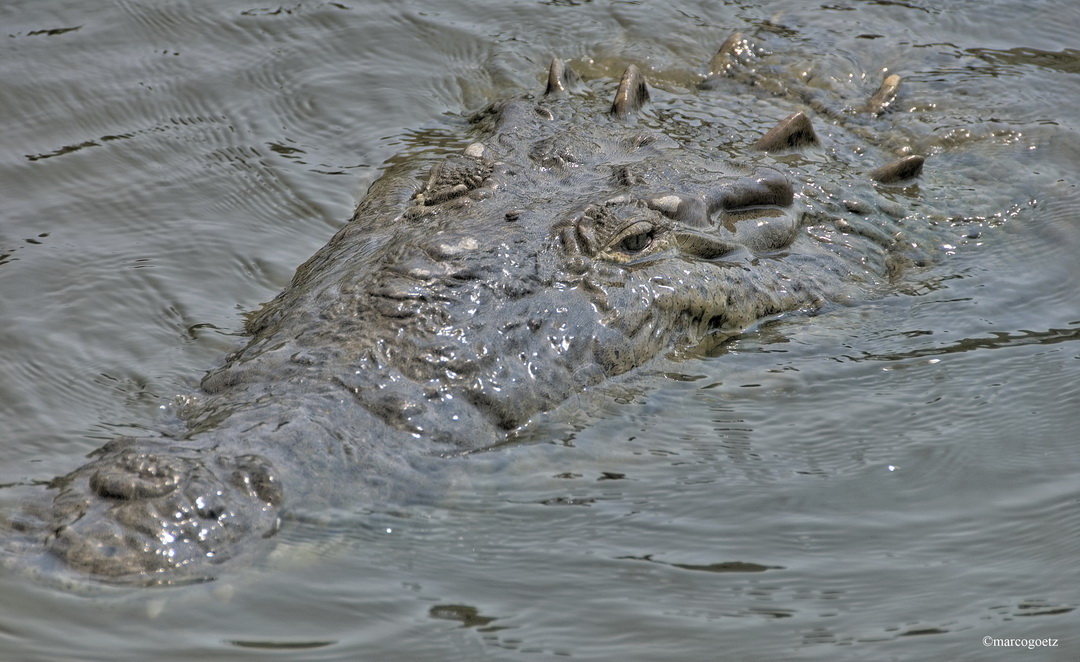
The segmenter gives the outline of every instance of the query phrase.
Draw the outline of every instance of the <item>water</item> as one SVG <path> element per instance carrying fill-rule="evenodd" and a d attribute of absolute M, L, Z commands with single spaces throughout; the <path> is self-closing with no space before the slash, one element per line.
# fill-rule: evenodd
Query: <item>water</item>
<path fill-rule="evenodd" d="M 762 326 L 714 352 L 642 379 L 638 387 L 575 401 L 536 422 L 535 440 L 447 468 L 445 501 L 398 517 L 345 511 L 287 524 L 271 557 L 213 584 L 180 589 L 73 592 L 14 575 L 0 575 L 0 659 L 511 659 L 565 656 L 581 659 L 1075 659 L 1080 652 L 1076 555 L 1080 542 L 1080 451 L 1075 444 L 1080 388 L 1079 193 L 1080 131 L 1080 8 L 1071 2 L 833 3 L 684 3 L 652 6 L 626 2 L 382 2 L 274 5 L 176 2 L 81 3 L 49 0 L 0 7 L 0 196 L 0 507 L 6 511 L 111 437 L 153 426 L 162 408 L 236 343 L 243 315 L 274 295 L 345 219 L 386 160 L 439 141 L 459 114 L 500 95 L 536 88 L 552 54 L 571 59 L 589 76 L 612 76 L 636 61 L 661 92 L 690 84 L 726 35 L 774 20 L 808 63 L 872 79 L 884 67 L 907 74 L 909 99 L 941 118 L 926 133 L 955 144 L 949 164 L 984 173 L 983 198 L 1003 216 L 899 292 L 879 300 Z M 983 637 L 1058 639 L 1058 647 L 1033 650 L 983 647 Z"/>

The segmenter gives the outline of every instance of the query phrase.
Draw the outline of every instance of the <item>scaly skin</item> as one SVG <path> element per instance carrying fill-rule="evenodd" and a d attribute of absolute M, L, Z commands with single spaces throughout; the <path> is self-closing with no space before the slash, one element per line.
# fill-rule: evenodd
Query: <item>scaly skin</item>
<path fill-rule="evenodd" d="M 647 113 L 648 90 L 637 68 L 630 66 L 610 107 L 556 59 L 545 95 L 497 102 L 472 118 L 472 145 L 433 166 L 421 185 L 415 164 L 393 169 L 374 185 L 348 225 L 297 271 L 291 285 L 249 322 L 250 341 L 207 376 L 187 412 L 188 432 L 176 439 L 118 439 L 95 452 L 90 462 L 51 483 L 56 495 L 6 522 L 12 547 L 22 555 L 48 554 L 80 573 L 111 581 L 165 583 L 213 577 L 220 563 L 266 546 L 286 508 L 298 504 L 401 501 L 425 492 L 423 464 L 431 458 L 486 448 L 572 395 L 669 353 L 724 340 L 763 317 L 868 295 L 908 260 L 896 251 L 904 214 L 879 212 L 873 185 L 863 172 L 851 176 L 862 183 L 842 202 L 794 188 L 775 153 L 810 148 L 818 141 L 808 119 L 794 115 L 750 148 L 742 165 L 726 163 L 708 148 L 717 142 L 717 128 L 706 125 L 674 134 Z M 740 36 L 720 50 L 700 95 L 716 95 L 749 52 Z M 890 184 L 918 174 L 921 158 L 875 172 L 874 179 Z M 879 114 L 895 94 L 898 80 L 889 79 L 863 110 Z M 697 131 L 692 142 L 671 137 Z"/>

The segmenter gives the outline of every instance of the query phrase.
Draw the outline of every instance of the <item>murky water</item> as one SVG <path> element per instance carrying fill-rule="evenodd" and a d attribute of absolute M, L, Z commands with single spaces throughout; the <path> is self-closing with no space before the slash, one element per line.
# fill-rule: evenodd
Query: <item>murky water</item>
<path fill-rule="evenodd" d="M 1080 260 L 1080 136 L 1080 6 L 1072 2 L 783 3 L 393 2 L 263 5 L 232 1 L 87 3 L 41 0 L 0 6 L 0 416 L 0 508 L 8 509 L 111 437 L 153 425 L 162 408 L 237 342 L 243 314 L 272 297 L 343 222 L 387 158 L 429 146 L 449 130 L 453 116 L 500 95 L 535 89 L 552 54 L 572 59 L 591 76 L 610 76 L 636 61 L 660 90 L 689 85 L 727 34 L 773 21 L 808 63 L 873 79 L 883 67 L 906 74 L 911 104 L 936 111 L 927 133 L 962 147 L 949 164 L 982 173 L 985 186 L 973 192 L 1003 214 L 1001 222 L 890 297 L 763 326 L 713 352 L 642 380 L 648 387 L 571 403 L 536 422 L 536 440 L 448 467 L 446 502 L 399 517 L 347 511 L 287 524 L 270 559 L 215 584 L 178 589 L 71 592 L 16 576 L 0 576 L 0 659 L 506 659 L 564 656 L 582 659 L 1075 659 L 1080 653 L 1080 580 L 1074 563 L 1080 546 Z M 1056 649 L 986 648 L 985 637 L 1059 640 Z"/>

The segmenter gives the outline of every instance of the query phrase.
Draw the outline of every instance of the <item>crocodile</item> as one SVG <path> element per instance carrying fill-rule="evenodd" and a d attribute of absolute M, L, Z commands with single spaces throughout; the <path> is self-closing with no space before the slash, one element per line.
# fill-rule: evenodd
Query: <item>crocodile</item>
<path fill-rule="evenodd" d="M 2 521 L 6 552 L 46 560 L 54 567 L 101 582 L 167 584 L 214 579 L 231 560 L 267 549 L 289 510 L 345 503 L 389 503 L 440 489 L 423 478 L 431 463 L 495 447 L 567 399 L 661 359 L 721 343 L 764 319 L 873 296 L 927 257 L 911 237 L 927 230 L 927 217 L 903 205 L 923 167 L 924 156 L 878 148 L 879 167 L 867 168 L 816 131 L 810 115 L 860 141 L 871 134 L 868 122 L 886 121 L 901 82 L 892 74 L 859 105 L 834 109 L 795 94 L 800 109 L 754 140 L 734 146 L 718 122 L 681 123 L 656 111 L 653 89 L 635 64 L 619 78 L 586 80 L 557 57 L 551 62 L 544 91 L 497 101 L 467 118 L 461 150 L 390 167 L 371 187 L 349 222 L 297 271 L 289 286 L 246 321 L 247 341 L 224 359 L 177 408 L 182 428 L 155 436 L 116 438 L 92 453 L 85 464 L 49 482 L 46 493 Z M 739 33 L 725 41 L 692 91 L 703 104 L 723 104 L 732 89 L 770 96 L 756 65 L 765 55 Z M 818 184 L 841 168 L 843 189 Z"/>

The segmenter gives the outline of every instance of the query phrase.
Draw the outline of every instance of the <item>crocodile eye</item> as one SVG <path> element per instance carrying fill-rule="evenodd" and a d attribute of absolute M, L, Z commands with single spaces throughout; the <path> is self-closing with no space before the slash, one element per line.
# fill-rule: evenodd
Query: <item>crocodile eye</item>
<path fill-rule="evenodd" d="M 652 237 L 650 232 L 643 232 L 625 237 L 620 243 L 620 249 L 626 252 L 640 252 L 649 246 Z"/>
<path fill-rule="evenodd" d="M 655 229 L 652 223 L 646 222 L 636 222 L 622 231 L 613 243 L 620 251 L 631 254 L 638 253 L 645 250 L 651 246 L 654 237 Z"/>

